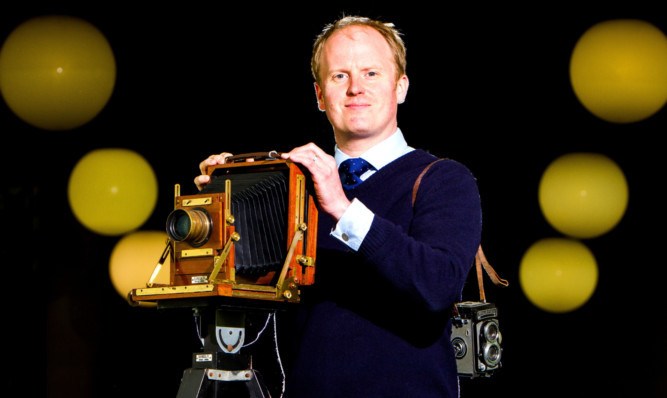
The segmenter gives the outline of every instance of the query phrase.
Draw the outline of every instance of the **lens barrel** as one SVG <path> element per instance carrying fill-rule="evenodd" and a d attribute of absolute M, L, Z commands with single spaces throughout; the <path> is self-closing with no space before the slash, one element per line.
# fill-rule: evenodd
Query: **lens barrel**
<path fill-rule="evenodd" d="M 483 359 L 487 366 L 494 367 L 500 363 L 501 355 L 502 351 L 500 347 L 500 343 L 501 337 L 498 325 L 494 320 L 492 320 L 485 323 L 482 328 L 482 335 L 484 342 L 482 350 L 483 350 Z"/>
<path fill-rule="evenodd" d="M 212 228 L 212 221 L 210 216 L 206 209 L 196 208 L 194 209 L 177 209 L 170 213 L 167 219 L 167 226 L 166 230 L 170 238 L 176 241 L 187 243 L 194 247 L 198 247 L 206 243 L 210 236 Z"/>

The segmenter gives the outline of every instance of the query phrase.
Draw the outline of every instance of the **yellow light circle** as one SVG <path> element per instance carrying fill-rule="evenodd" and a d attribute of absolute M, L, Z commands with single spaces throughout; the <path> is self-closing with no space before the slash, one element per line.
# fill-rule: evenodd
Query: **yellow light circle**
<path fill-rule="evenodd" d="M 621 19 L 601 22 L 591 27 L 580 37 L 573 50 L 570 62 L 570 78 L 573 89 L 578 99 L 586 109 L 599 118 L 613 123 L 629 123 L 642 120 L 654 114 L 662 108 L 667 100 L 667 38 L 661 30 L 648 22 L 632 19 Z"/>
<path fill-rule="evenodd" d="M 558 231 L 571 237 L 580 238 L 593 238 L 606 233 L 615 227 L 622 218 L 626 210 L 629 196 L 627 181 L 620 167 L 611 159 L 605 155 L 593 153 L 572 153 L 560 156 L 549 165 L 541 177 L 538 190 L 538 197 L 541 210 L 548 222 Z"/>
<path fill-rule="evenodd" d="M 15 28 L 6 39 L 0 51 L 0 91 L 5 101 L 14 114 L 30 125 L 47 130 L 64 130 L 76 128 L 92 120 L 104 108 L 112 93 L 116 77 L 116 63 L 111 47 L 104 35 L 92 24 L 79 18 L 67 16 L 42 16 L 30 19 Z"/>
<path fill-rule="evenodd" d="M 122 237 L 114 247 L 109 260 L 109 275 L 114 288 L 121 297 L 127 300 L 129 292 L 133 289 L 146 287 L 158 261 L 166 246 L 167 233 L 159 231 L 135 231 Z M 166 258 L 161 271 L 153 282 L 159 284 L 168 284 L 170 277 L 170 259 Z"/>
<path fill-rule="evenodd" d="M 594 255 L 582 242 L 565 238 L 548 238 L 537 241 L 526 251 L 521 261 L 519 274 L 521 286 L 525 295 L 531 303 L 542 310 L 554 313 L 563 313 L 572 311 L 580 307 L 590 299 L 594 292 L 597 285 L 598 275 L 598 267 Z"/>
<path fill-rule="evenodd" d="M 68 184 L 68 198 L 71 209 L 78 221 L 93 232 L 104 235 L 121 235 L 138 228 L 146 221 L 151 214 L 157 201 L 157 179 L 150 164 L 139 154 L 131 150 L 117 148 L 96 149 L 83 156 L 77 163 L 71 172 Z"/>

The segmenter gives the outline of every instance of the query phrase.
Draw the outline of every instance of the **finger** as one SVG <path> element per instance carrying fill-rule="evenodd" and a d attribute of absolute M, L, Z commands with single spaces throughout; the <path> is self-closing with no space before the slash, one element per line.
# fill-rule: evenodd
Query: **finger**
<path fill-rule="evenodd" d="M 233 155 L 232 153 L 224 152 L 223 152 L 219 155 L 222 159 L 221 164 L 227 163 L 226 162 L 227 158 L 232 157 Z"/>
<path fill-rule="evenodd" d="M 316 164 L 318 160 L 323 160 L 329 157 L 323 150 L 313 143 L 308 144 L 300 147 L 295 148 L 287 154 L 283 154 L 283 158 L 292 160 L 307 166 L 312 164 Z"/>
<path fill-rule="evenodd" d="M 227 158 L 233 156 L 231 153 L 223 152 L 221 153 L 212 155 L 200 163 L 199 167 L 201 174 L 207 174 L 207 167 L 212 166 L 225 163 Z"/>
<path fill-rule="evenodd" d="M 331 179 L 333 185 L 334 182 L 340 184 L 340 180 L 338 176 L 337 165 L 333 156 L 327 154 L 319 148 L 315 146 L 311 147 L 303 147 L 296 149 L 291 153 L 290 158 L 291 160 L 308 170 L 314 182 L 319 184 Z"/>
<path fill-rule="evenodd" d="M 198 190 L 200 190 L 210 182 L 210 176 L 206 175 L 199 175 L 201 176 L 197 176 L 194 180 L 196 187 L 197 185 Z"/>
<path fill-rule="evenodd" d="M 216 155 L 211 155 L 206 159 L 199 163 L 199 169 L 201 173 L 202 174 L 206 174 L 207 168 L 207 167 L 215 164 L 215 156 L 218 156 Z"/>

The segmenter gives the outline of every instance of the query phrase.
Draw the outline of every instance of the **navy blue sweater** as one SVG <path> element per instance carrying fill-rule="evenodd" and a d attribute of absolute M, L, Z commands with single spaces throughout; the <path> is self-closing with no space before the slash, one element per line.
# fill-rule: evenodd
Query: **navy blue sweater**
<path fill-rule="evenodd" d="M 458 300 L 480 242 L 481 228 L 481 205 L 476 183 L 470 172 L 459 163 L 449 160 L 440 161 L 431 167 L 423 179 L 413 208 L 411 199 L 413 184 L 423 169 L 437 158 L 421 150 L 414 150 L 384 167 L 359 186 L 346 192 L 350 199 L 356 197 L 376 214 L 371 228 L 357 253 L 329 235 L 334 221 L 325 214 L 319 220 L 316 284 L 303 289 L 297 324 L 298 349 L 288 370 L 286 397 L 326 398 L 379 397 L 456 397 L 458 390 L 456 366 L 450 341 L 450 308 Z"/>

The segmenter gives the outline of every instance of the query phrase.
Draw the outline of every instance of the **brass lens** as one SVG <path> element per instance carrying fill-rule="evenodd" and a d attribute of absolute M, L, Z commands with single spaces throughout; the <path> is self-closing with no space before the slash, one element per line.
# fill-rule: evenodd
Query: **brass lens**
<path fill-rule="evenodd" d="M 167 218 L 167 232 L 171 239 L 181 242 L 189 243 L 191 246 L 196 247 L 203 245 L 209 239 L 212 227 L 212 221 L 207 211 L 200 208 L 186 210 L 182 209 L 175 209 Z"/>

